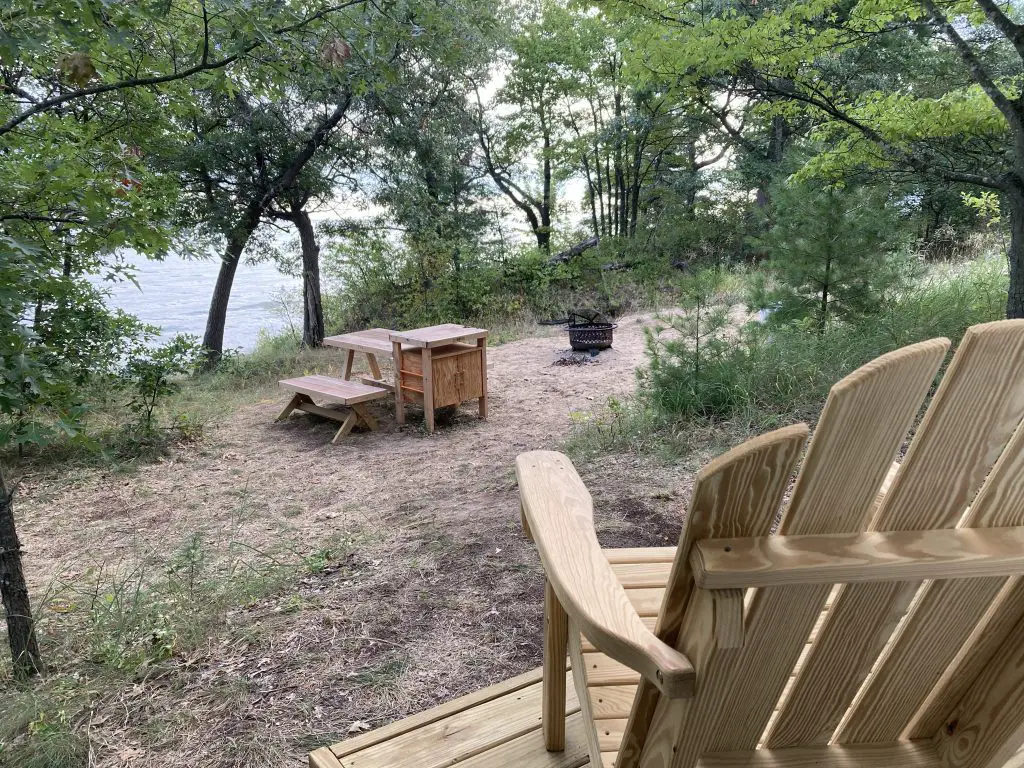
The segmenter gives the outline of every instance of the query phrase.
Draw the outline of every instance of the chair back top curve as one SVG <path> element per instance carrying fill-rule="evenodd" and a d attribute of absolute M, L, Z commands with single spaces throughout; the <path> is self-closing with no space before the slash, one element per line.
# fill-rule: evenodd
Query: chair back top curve
<path fill-rule="evenodd" d="M 1022 746 L 1024 731 L 1024 580 L 1017 576 L 788 584 L 736 591 L 698 588 L 689 557 L 696 543 L 704 539 L 843 534 L 1024 526 L 1024 319 L 977 325 L 967 331 L 909 442 L 903 460 L 896 464 L 950 346 L 947 339 L 934 339 L 896 350 L 861 367 L 833 387 L 801 463 L 807 428 L 798 424 L 753 439 L 711 462 L 699 472 L 654 634 L 689 657 L 696 671 L 696 690 L 691 698 L 669 698 L 644 678 L 640 683 L 615 764 L 619 768 L 792 768 L 814 764 L 844 768 L 880 768 L 902 762 L 908 768 L 998 768 Z M 726 605 L 737 605 L 742 642 L 725 642 Z"/>

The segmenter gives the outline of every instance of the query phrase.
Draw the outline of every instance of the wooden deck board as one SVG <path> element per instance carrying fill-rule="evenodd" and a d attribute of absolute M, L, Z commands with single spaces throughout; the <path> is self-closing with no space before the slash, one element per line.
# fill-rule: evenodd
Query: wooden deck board
<path fill-rule="evenodd" d="M 467 768 L 482 768 L 486 766 L 517 768 L 577 768 L 587 764 L 587 748 L 577 700 L 570 684 L 567 697 L 567 747 L 563 753 L 549 753 L 545 750 L 541 730 L 541 670 L 538 669 L 332 746 L 314 751 L 310 756 L 310 768 L 438 768 L 457 765 Z"/>

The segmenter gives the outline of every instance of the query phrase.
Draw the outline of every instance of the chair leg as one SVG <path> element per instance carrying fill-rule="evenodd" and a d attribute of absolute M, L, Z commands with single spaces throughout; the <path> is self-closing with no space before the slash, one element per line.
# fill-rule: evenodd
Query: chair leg
<path fill-rule="evenodd" d="M 302 403 L 304 402 L 304 395 L 297 393 L 295 393 L 288 403 L 276 418 L 275 421 L 281 421 L 287 419 L 290 414 Z"/>
<path fill-rule="evenodd" d="M 361 404 L 354 404 L 349 407 L 357 414 L 360 421 L 366 425 L 371 431 L 377 430 L 379 425 L 376 420 L 365 406 Z"/>
<path fill-rule="evenodd" d="M 343 423 L 331 442 L 332 444 L 336 444 L 350 432 L 358 420 L 358 416 L 354 410 L 350 410 Z"/>
<path fill-rule="evenodd" d="M 568 618 L 550 583 L 545 581 L 545 629 L 543 655 L 542 701 L 542 729 L 546 750 L 554 752 L 564 751 L 566 743 L 565 733 Z"/>

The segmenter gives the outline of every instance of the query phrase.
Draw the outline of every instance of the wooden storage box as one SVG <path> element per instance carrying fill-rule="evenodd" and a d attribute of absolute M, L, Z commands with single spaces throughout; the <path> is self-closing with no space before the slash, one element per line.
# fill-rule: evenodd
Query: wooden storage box
<path fill-rule="evenodd" d="M 484 395 L 484 385 L 482 379 L 482 349 L 477 346 L 454 343 L 431 349 L 433 404 L 435 408 L 458 404 L 466 400 L 477 399 Z M 410 350 L 402 353 L 403 371 L 402 382 L 403 396 L 408 400 L 423 404 L 423 373 L 422 350 Z"/>

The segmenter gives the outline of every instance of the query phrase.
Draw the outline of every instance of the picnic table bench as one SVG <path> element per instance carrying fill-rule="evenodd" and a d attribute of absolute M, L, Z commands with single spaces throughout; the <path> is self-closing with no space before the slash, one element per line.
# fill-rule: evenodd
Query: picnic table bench
<path fill-rule="evenodd" d="M 287 419 L 294 409 L 341 422 L 341 426 L 331 442 L 336 443 L 348 434 L 357 423 L 361 423 L 371 430 L 378 429 L 377 422 L 366 407 L 365 403 L 390 396 L 390 392 L 384 388 L 321 375 L 309 375 L 280 381 L 279 386 L 295 393 L 292 398 L 279 415 L 277 421 Z M 347 407 L 347 412 L 315 405 L 312 396 Z"/>

